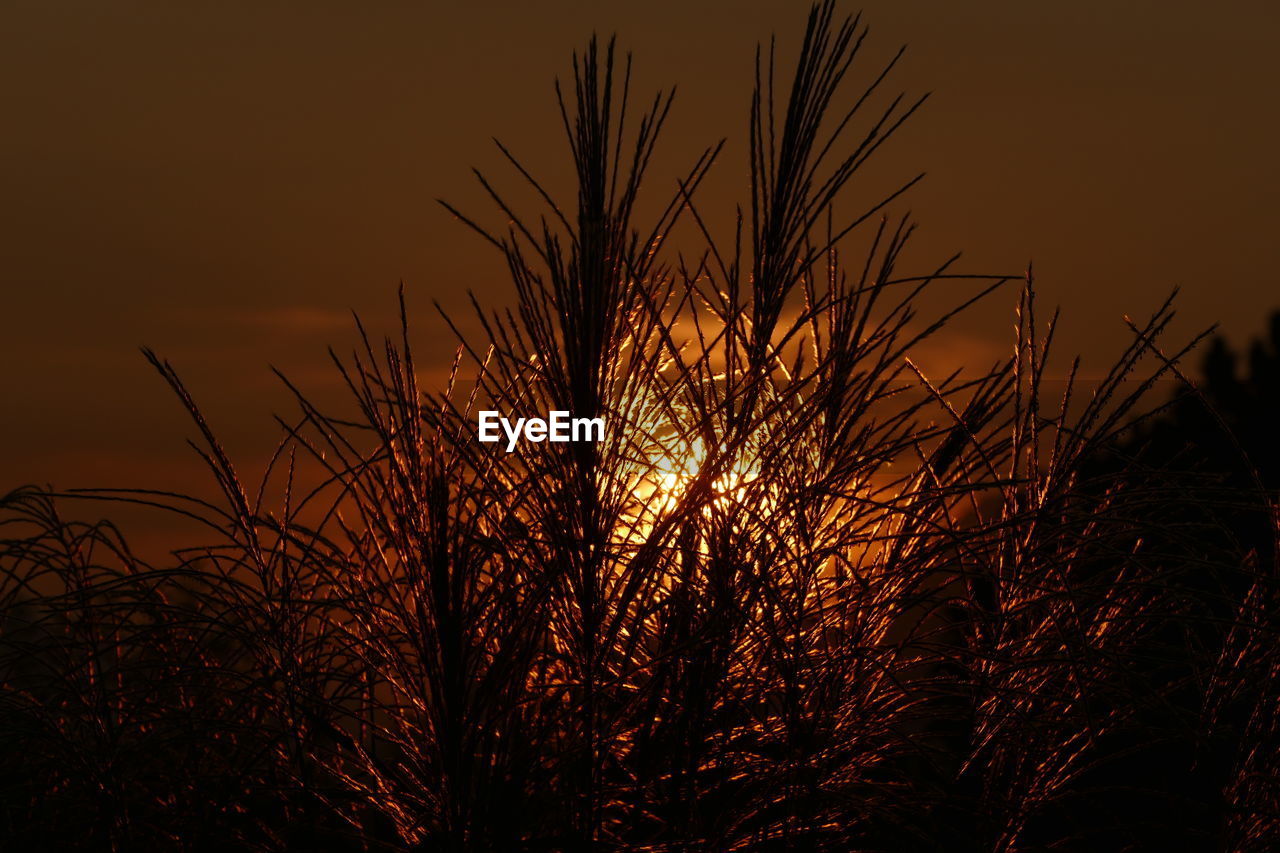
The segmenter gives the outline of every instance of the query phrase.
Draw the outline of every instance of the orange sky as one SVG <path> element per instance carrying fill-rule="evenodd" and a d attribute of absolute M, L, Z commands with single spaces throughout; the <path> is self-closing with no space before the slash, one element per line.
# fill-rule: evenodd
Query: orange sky
<path fill-rule="evenodd" d="M 550 84 L 590 31 L 615 32 L 636 55 L 638 91 L 677 82 L 681 90 L 650 188 L 666 194 L 675 171 L 706 145 L 744 130 L 754 43 L 773 31 L 795 40 L 806 4 L 741 0 L 606 2 L 88 2 L 9 0 L 0 6 L 0 384 L 0 491 L 19 484 L 185 486 L 192 470 L 185 417 L 137 351 L 147 344 L 174 360 L 234 452 L 256 460 L 275 442 L 270 416 L 291 406 L 267 367 L 275 363 L 322 397 L 335 389 L 324 346 L 352 344 L 346 312 L 357 308 L 376 330 L 389 330 L 397 282 L 406 283 L 424 363 L 442 359 L 448 339 L 429 309 L 432 297 L 459 308 L 468 286 L 497 303 L 505 293 L 499 260 L 433 202 L 441 196 L 496 223 L 466 168 L 476 164 L 511 184 L 488 137 L 498 135 L 554 183 L 567 164 Z M 861 193 L 926 170 L 929 178 L 901 205 L 922 223 L 914 258 L 922 270 L 960 249 L 970 271 L 1018 271 L 1034 258 L 1045 299 L 1066 308 L 1065 347 L 1109 354 L 1125 340 L 1120 314 L 1146 312 L 1174 285 L 1182 285 L 1183 331 L 1219 320 L 1240 339 L 1261 331 L 1267 310 L 1280 305 L 1278 114 L 1280 3 L 1240 0 L 1214 9 L 1192 2 L 1014 0 L 965 2 L 866 2 L 870 58 L 909 44 L 897 88 L 936 95 L 880 157 Z M 1010 335 L 1012 295 L 957 329 L 955 357 L 1000 348 Z M 741 148 L 730 144 L 703 201 L 723 219 L 745 175 Z"/>

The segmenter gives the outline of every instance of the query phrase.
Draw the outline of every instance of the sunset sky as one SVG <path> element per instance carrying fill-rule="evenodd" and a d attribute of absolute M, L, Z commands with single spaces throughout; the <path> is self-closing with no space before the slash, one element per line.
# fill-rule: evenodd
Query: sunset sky
<path fill-rule="evenodd" d="M 498 136 L 554 185 L 568 164 L 551 83 L 591 32 L 613 33 L 636 55 L 636 93 L 678 84 L 675 108 L 648 186 L 656 197 L 671 193 L 676 173 L 721 136 L 731 140 L 702 201 L 724 223 L 746 179 L 742 150 L 755 43 L 773 33 L 797 43 L 806 4 L 741 0 L 614 2 L 86 2 L 7 0 L 0 7 L 0 382 L 0 491 L 25 483 L 183 487 L 193 467 L 184 414 L 137 350 L 147 344 L 174 362 L 235 453 L 257 460 L 275 444 L 271 413 L 290 411 L 289 397 L 269 371 L 274 364 L 321 397 L 337 390 L 324 348 L 352 346 L 350 308 L 377 333 L 391 331 L 397 284 L 404 281 L 425 372 L 447 361 L 453 346 L 431 300 L 462 312 L 468 287 L 496 306 L 507 294 L 500 258 L 434 202 L 440 196 L 492 224 L 501 224 L 468 170 L 474 165 L 515 187 L 489 137 Z M 911 265 L 923 270 L 962 250 L 966 271 L 1017 273 L 1033 259 L 1045 301 L 1065 308 L 1064 347 L 1109 356 L 1126 340 L 1121 315 L 1148 313 L 1173 286 L 1181 286 L 1181 334 L 1219 320 L 1238 341 L 1257 333 L 1280 300 L 1280 114 L 1274 105 L 1280 77 L 1280 3 L 1246 0 L 1217 5 L 1147 0 L 900 2 L 863 3 L 872 34 L 855 86 L 905 42 L 910 47 L 888 89 L 935 95 L 874 162 L 866 193 L 925 171 L 929 176 L 894 212 L 911 211 L 922 227 Z M 951 357 L 989 363 L 1009 342 L 1013 292 L 954 331 L 954 353 L 930 353 L 939 368 Z"/>

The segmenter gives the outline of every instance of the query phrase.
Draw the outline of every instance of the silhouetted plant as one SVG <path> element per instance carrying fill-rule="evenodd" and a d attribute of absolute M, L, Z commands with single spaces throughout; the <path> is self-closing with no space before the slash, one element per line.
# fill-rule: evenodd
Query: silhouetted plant
<path fill-rule="evenodd" d="M 874 850 L 1131 846 L 1154 836 L 1146 800 L 1167 801 L 1158 779 L 1120 790 L 1131 761 L 1176 738 L 1226 737 L 1236 748 L 1211 794 L 1227 805 L 1202 820 L 1193 842 L 1262 849 L 1276 834 L 1275 565 L 1257 551 L 1236 566 L 1219 518 L 1173 519 L 1188 483 L 1176 470 L 1117 451 L 1149 391 L 1191 348 L 1158 349 L 1173 309 L 1162 305 L 1091 393 L 1067 370 L 1066 394 L 1051 400 L 1044 389 L 1057 317 L 1040 326 L 1030 275 L 1023 280 L 1011 356 L 987 370 L 926 377 L 911 353 L 959 312 L 1023 277 L 958 275 L 951 260 L 920 275 L 900 271 L 914 228 L 883 213 L 914 181 L 842 218 L 836 209 L 852 178 L 923 100 L 876 102 L 896 56 L 849 99 L 845 83 L 867 32 L 826 2 L 812 9 L 789 88 L 779 99 L 774 45 L 758 53 L 748 132 L 749 198 L 724 242 L 695 198 L 721 147 L 698 156 L 656 218 L 641 222 L 636 201 L 672 99 L 662 94 L 636 119 L 629 64 L 592 39 L 560 101 L 578 191 L 563 204 L 503 147 L 543 209 L 528 216 L 481 176 L 507 225 L 499 231 L 462 216 L 496 250 L 515 284 L 515 306 L 495 311 L 474 300 L 480 335 L 463 335 L 447 389 L 420 389 L 407 333 L 335 359 L 357 412 L 326 414 L 290 385 L 299 408 L 259 489 L 248 491 L 172 366 L 148 353 L 196 422 L 221 502 L 134 491 L 53 496 L 22 490 L 6 498 L 0 655 L 6 829 L 31 844 L 53 826 L 67 845 L 450 850 Z M 161 567 L 142 564 L 112 528 L 65 522 L 56 506 L 80 497 L 145 502 L 205 522 L 211 539 Z M 527 443 L 514 453 L 474 440 L 477 411 L 604 417 L 602 443 Z M 701 245 L 694 259 L 667 246 L 679 226 Z M 1186 580 L 1207 565 L 1215 579 L 1206 587 Z M 852 235 L 866 248 L 847 266 Z"/>

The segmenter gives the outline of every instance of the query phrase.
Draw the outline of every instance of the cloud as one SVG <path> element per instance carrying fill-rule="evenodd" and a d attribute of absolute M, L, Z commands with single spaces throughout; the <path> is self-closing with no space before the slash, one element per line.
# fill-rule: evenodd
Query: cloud
<path fill-rule="evenodd" d="M 301 334 L 315 334 L 350 330 L 354 322 L 349 311 L 298 305 L 269 308 L 237 313 L 233 317 L 233 321 L 242 326 Z"/>

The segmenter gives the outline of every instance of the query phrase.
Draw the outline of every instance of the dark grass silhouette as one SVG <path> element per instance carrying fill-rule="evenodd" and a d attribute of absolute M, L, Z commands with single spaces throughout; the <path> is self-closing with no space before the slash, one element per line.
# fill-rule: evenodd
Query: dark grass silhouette
<path fill-rule="evenodd" d="M 890 69 L 854 68 L 867 30 L 824 3 L 812 11 L 790 84 L 777 79 L 773 46 L 759 54 L 749 125 L 750 188 L 729 244 L 719 241 L 694 200 L 719 147 L 696 159 L 654 221 L 638 221 L 637 200 L 671 97 L 635 116 L 629 63 L 592 40 L 560 101 L 579 190 L 563 206 L 510 154 L 543 209 L 525 217 L 482 176 L 508 226 L 494 231 L 459 213 L 503 258 L 517 291 L 510 310 L 475 309 L 484 334 L 463 340 L 447 390 L 420 389 L 406 333 L 336 360 L 357 416 L 325 414 L 291 385 L 298 407 L 261 488 L 247 488 L 170 364 L 148 354 L 193 417 L 220 502 L 139 491 L 51 494 L 22 489 L 5 498 L 0 605 L 0 831 L 15 849 L 801 850 L 1267 848 L 1277 834 L 1275 552 L 1235 536 L 1221 513 L 1190 513 L 1199 480 L 1125 445 L 1148 392 L 1190 349 L 1160 350 L 1172 307 L 1157 309 L 1093 391 L 1045 392 L 1056 315 L 1042 324 L 1029 275 L 1022 280 L 1010 358 L 987 371 L 928 378 L 910 358 L 914 348 L 979 299 L 1018 285 L 1018 278 L 900 271 L 913 228 L 883 213 L 911 184 L 841 217 L 847 183 L 922 101 L 881 96 Z M 115 528 L 66 520 L 62 506 L 83 499 L 141 502 L 203 522 L 209 537 L 156 566 L 137 559 Z M 474 439 L 478 409 L 606 418 L 601 444 L 526 444 L 511 455 Z M 1265 491 L 1238 483 L 1210 497 L 1265 507 Z M 700 236 L 700 255 L 672 253 L 665 242 L 676 226 Z M 864 235 L 867 252 L 845 263 L 847 235 Z M 924 309 L 924 293 L 943 296 L 951 308 Z"/>

